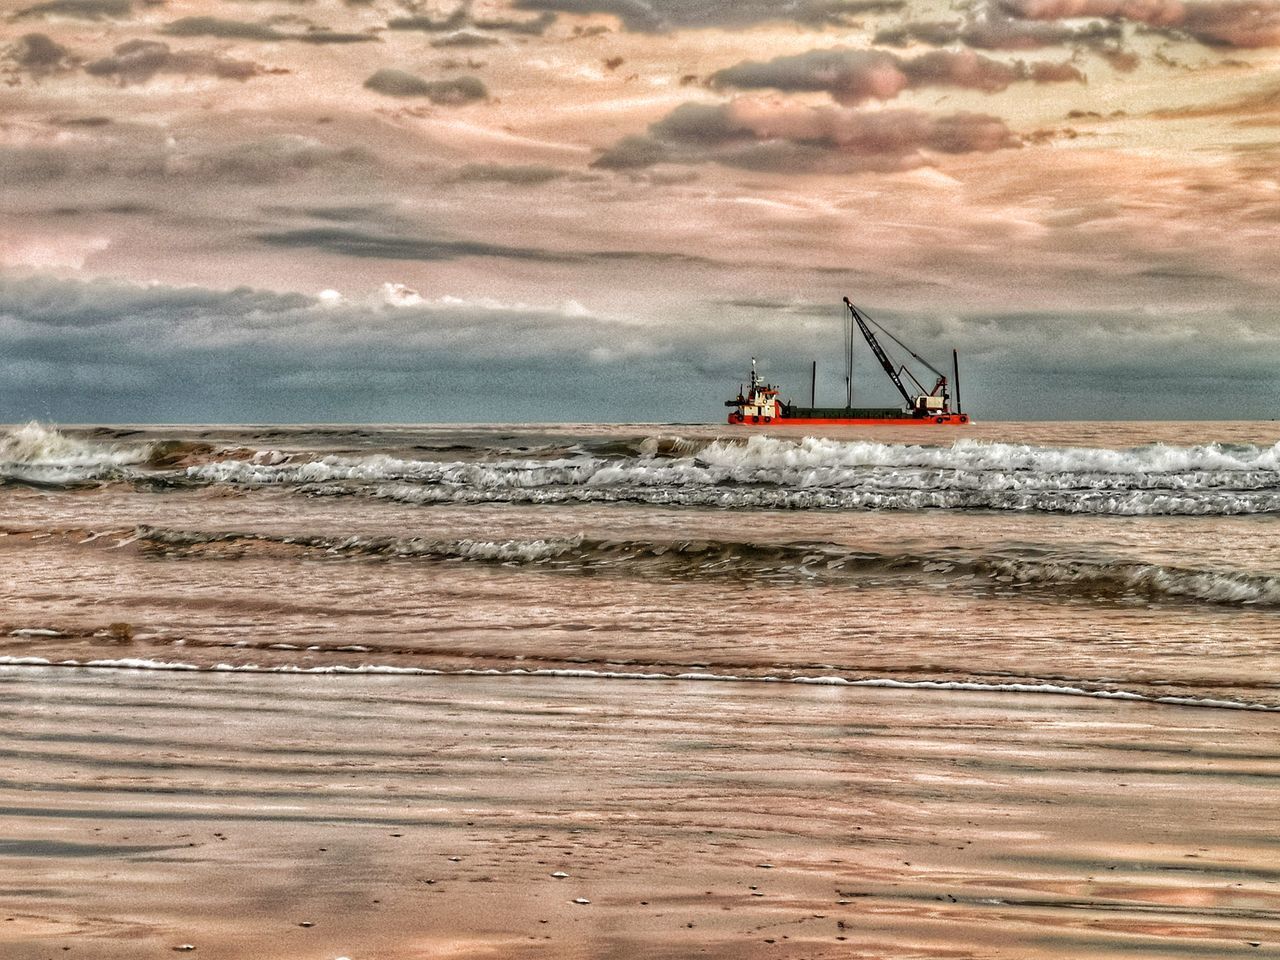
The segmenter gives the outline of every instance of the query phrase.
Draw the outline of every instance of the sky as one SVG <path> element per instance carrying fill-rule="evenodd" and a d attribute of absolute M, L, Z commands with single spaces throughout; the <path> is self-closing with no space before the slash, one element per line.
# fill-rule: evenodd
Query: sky
<path fill-rule="evenodd" d="M 843 295 L 939 366 L 960 351 L 965 407 L 979 419 L 1280 418 L 1280 0 L 221 0 L 0 0 L 0 422 L 193 422 L 720 421 L 754 357 L 785 395 L 807 401 L 810 360 L 819 360 L 819 402 L 841 402 Z M 894 403 L 892 387 L 863 350 L 855 377 L 858 403 Z"/>

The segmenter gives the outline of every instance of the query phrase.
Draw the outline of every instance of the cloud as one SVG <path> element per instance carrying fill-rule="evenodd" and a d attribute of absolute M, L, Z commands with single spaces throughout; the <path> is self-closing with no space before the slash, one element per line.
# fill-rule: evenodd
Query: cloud
<path fill-rule="evenodd" d="M 290 217 L 301 216 L 330 222 L 349 223 L 377 220 L 387 222 L 395 222 L 395 215 L 389 213 L 389 207 L 382 205 L 305 206 L 298 207 L 279 205 L 263 207 L 263 212 L 270 215 Z"/>
<path fill-rule="evenodd" d="M 569 177 L 572 172 L 560 168 L 541 165 L 506 165 L 487 163 L 464 164 L 451 178 L 456 182 L 502 183 L 515 185 L 534 186 Z M 584 174 L 573 172 L 574 179 L 583 178 Z"/>
<path fill-rule="evenodd" d="M 308 32 L 288 35 L 287 39 L 304 43 L 320 45 L 333 44 L 349 44 L 369 42 L 380 42 L 380 38 L 372 33 L 342 32 L 325 29 L 315 29 Z"/>
<path fill-rule="evenodd" d="M 770 22 L 795 22 L 816 28 L 827 26 L 853 26 L 859 14 L 897 10 L 905 6 L 905 0 L 739 0 L 733 4 L 719 0 L 514 0 L 516 9 L 578 14 L 606 14 L 618 17 L 625 29 L 632 32 L 655 33 L 685 28 L 741 27 Z"/>
<path fill-rule="evenodd" d="M 346 296 L 111 281 L 77 282 L 42 276 L 17 279 L 0 276 L 0 399 L 16 418 L 38 415 L 74 422 L 199 422 L 628 419 L 641 402 L 651 417 L 680 420 L 721 418 L 720 402 L 754 351 L 788 391 L 806 388 L 809 359 L 839 342 L 836 304 L 763 299 L 738 306 L 759 311 L 726 336 L 724 303 L 694 303 L 662 325 L 607 315 L 569 303 L 535 305 L 454 297 L 417 283 L 387 282 Z M 1276 401 L 1273 366 L 1280 361 L 1280 341 L 1270 312 L 1223 309 L 1153 317 L 1147 310 L 1006 311 L 897 313 L 872 305 L 872 313 L 929 357 L 942 345 L 959 344 L 965 366 L 967 405 L 982 417 L 1035 416 L 1087 418 L 1114 414 L 1117 402 L 1134 415 L 1264 416 Z M 859 354 L 860 370 L 870 370 L 870 357 Z M 1028 382 L 1047 387 L 1028 395 Z M 891 389 L 876 377 L 890 403 Z"/>
<path fill-rule="evenodd" d="M 501 31 L 532 36 L 540 36 L 556 21 L 556 14 L 545 10 L 535 18 L 517 19 L 494 17 L 473 17 L 465 7 L 459 7 L 447 15 L 439 18 L 421 14 L 395 18 L 388 21 L 387 28 L 394 30 L 436 33 L 460 31 L 467 27 L 490 31 Z"/>
<path fill-rule="evenodd" d="M 1280 47 L 1280 0 L 1002 0 L 1003 8 L 1013 16 L 1029 20 L 1049 21 L 1085 17 L 1097 17 L 1138 22 L 1155 29 L 1178 31 L 1204 44 L 1244 48 Z"/>
<path fill-rule="evenodd" d="M 277 30 L 271 26 L 209 16 L 192 16 L 173 21 L 163 27 L 161 33 L 172 36 L 207 36 L 228 39 L 241 39 L 271 41 L 286 39 L 288 35 Z"/>
<path fill-rule="evenodd" d="M 505 18 L 472 19 L 472 23 L 477 29 L 502 31 L 533 36 L 541 36 L 556 20 L 555 14 L 545 10 L 538 17 L 520 20 Z"/>
<path fill-rule="evenodd" d="M 85 69 L 91 75 L 117 78 L 121 84 L 142 83 L 161 73 L 192 74 L 204 74 L 226 79 L 243 81 L 262 73 L 262 68 L 255 63 L 222 57 L 210 53 L 195 51 L 172 51 L 167 44 L 158 41 L 132 40 L 115 47 L 113 56 L 90 62 Z"/>
<path fill-rule="evenodd" d="M 494 46 L 500 43 L 497 38 L 464 30 L 460 30 L 440 37 L 430 41 L 430 46 L 438 48 L 472 48 Z"/>
<path fill-rule="evenodd" d="M 385 95 L 399 97 L 425 97 L 435 104 L 454 106 L 463 105 L 487 98 L 488 92 L 482 81 L 472 76 L 465 76 L 443 80 L 429 81 L 409 72 L 385 67 L 377 71 L 365 81 L 364 87 Z"/>
<path fill-rule="evenodd" d="M 697 256 L 624 250 L 562 251 L 491 243 L 483 241 L 432 238 L 346 228 L 319 227 L 260 233 L 255 239 L 270 246 L 299 249 L 317 249 L 330 253 L 359 258 L 430 262 L 449 261 L 472 257 L 485 257 L 533 262 L 579 264 L 619 262 L 679 263 L 689 264 L 713 262 Z"/>
<path fill-rule="evenodd" d="M 543 415 L 570 416 L 587 402 L 640 403 L 652 388 L 651 369 L 632 373 L 621 393 L 607 385 L 634 360 L 676 353 L 675 343 L 656 344 L 645 326 L 592 313 L 575 304 L 533 305 L 424 294 L 395 281 L 353 297 L 275 292 L 244 287 L 228 290 L 108 281 L 78 282 L 44 277 L 0 278 L 0 396 L 8 409 L 70 420 L 175 420 L 456 419 L 463 415 L 519 417 L 535 401 Z"/>
<path fill-rule="evenodd" d="M 992 50 L 1028 51 L 1053 46 L 1082 46 L 1096 49 L 1108 45 L 1113 46 L 1123 39 L 1123 30 L 1120 24 L 1099 22 L 1077 25 L 1030 21 L 1011 17 L 997 10 L 983 7 L 978 15 L 965 21 L 915 21 L 879 30 L 875 36 L 874 43 L 891 46 L 906 46 L 914 41 L 940 47 L 960 43 L 975 49 Z"/>
<path fill-rule="evenodd" d="M 48 0 L 18 11 L 16 15 L 18 19 L 38 17 L 63 17 L 96 21 L 107 19 L 123 19 L 129 17 L 132 5 L 131 0 Z"/>
<path fill-rule="evenodd" d="M 66 71 L 74 68 L 76 61 L 69 49 L 53 40 L 46 35 L 38 33 L 30 33 L 21 37 L 4 51 L 3 59 L 8 61 L 15 70 L 26 72 L 35 77 L 40 77 Z"/>
<path fill-rule="evenodd" d="M 197 180 L 249 184 L 269 184 L 313 174 L 329 177 L 349 175 L 354 171 L 367 169 L 378 164 L 377 157 L 363 146 L 332 146 L 303 135 L 286 134 L 215 147 L 171 158 L 167 166 L 169 174 L 191 177 Z"/>
<path fill-rule="evenodd" d="M 230 186 L 275 184 L 315 176 L 352 182 L 382 167 L 377 156 L 361 146 L 330 145 L 305 135 L 287 134 L 230 142 L 194 143 L 186 138 L 175 145 L 161 128 L 109 125 L 100 129 L 102 134 L 65 143 L 0 148 L 0 183 L 7 187 L 59 185 L 59 189 L 89 189 L 90 194 L 100 196 L 109 189 L 125 186 L 132 188 L 173 181 L 185 180 L 184 191 L 202 188 L 214 190 Z"/>
<path fill-rule="evenodd" d="M 912 110 L 859 111 L 842 107 L 812 107 L 799 104 L 740 99 L 719 106 L 687 102 L 650 127 L 648 135 L 625 138 L 594 161 L 593 166 L 608 169 L 635 169 L 663 162 L 690 164 L 710 162 L 756 170 L 844 173 L 911 169 L 929 163 L 929 155 L 993 151 L 1017 147 L 1019 142 L 1001 119 L 984 114 L 964 113 L 935 116 Z"/>
<path fill-rule="evenodd" d="M 767 62 L 745 62 L 712 74 L 712 85 L 742 89 L 770 88 L 788 92 L 803 91 L 825 91 L 841 104 L 854 105 L 870 99 L 889 100 L 905 90 L 928 86 L 949 86 L 980 90 L 989 93 L 1001 91 L 1016 81 L 1056 82 L 1066 80 L 1083 80 L 1083 74 L 1068 64 L 1033 64 L 1030 68 L 1023 62 L 1004 63 L 969 52 L 934 51 L 908 60 L 885 51 L 835 48 L 776 58 Z"/>
<path fill-rule="evenodd" d="M 433 32 L 442 32 L 454 30 L 466 26 L 469 20 L 466 9 L 459 7 L 446 16 L 438 19 L 427 15 L 417 15 L 405 17 L 394 18 L 388 21 L 387 28 L 394 30 Z"/>

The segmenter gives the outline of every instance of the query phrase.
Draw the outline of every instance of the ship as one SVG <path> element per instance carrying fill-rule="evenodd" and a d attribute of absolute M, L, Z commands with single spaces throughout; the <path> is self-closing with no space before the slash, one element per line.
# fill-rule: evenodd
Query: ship
<path fill-rule="evenodd" d="M 813 361 L 810 406 L 804 407 L 782 400 L 777 386 L 763 382 L 756 370 L 756 359 L 752 357 L 749 388 L 724 404 L 732 409 L 728 416 L 728 424 L 738 426 L 834 426 L 857 425 L 906 426 L 959 426 L 969 424 L 971 418 L 960 409 L 958 352 L 952 350 L 953 378 L 949 378 L 844 297 L 843 301 L 848 311 L 845 330 L 846 358 L 846 405 L 842 407 L 816 407 L 817 361 Z M 903 398 L 903 407 L 854 407 L 853 402 L 853 366 L 855 330 L 859 331 L 882 368 Z M 930 371 L 937 378 L 932 389 L 927 389 L 905 364 L 895 365 L 872 330 L 873 326 Z"/>

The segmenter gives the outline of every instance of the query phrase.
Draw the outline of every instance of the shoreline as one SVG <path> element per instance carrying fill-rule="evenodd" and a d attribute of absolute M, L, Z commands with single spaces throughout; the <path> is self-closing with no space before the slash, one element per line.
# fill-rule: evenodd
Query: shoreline
<path fill-rule="evenodd" d="M 1280 873 L 1269 801 L 1280 778 L 1276 719 L 1253 711 L 1168 710 L 1140 702 L 974 692 L 744 683 L 682 684 L 588 678 L 412 677 L 221 673 L 7 669 L 0 676 L 11 733 L 0 801 L 8 825 L 0 842 L 5 892 L 0 951 L 12 960 L 36 960 L 55 952 L 107 960 L 167 955 L 184 943 L 220 960 L 401 957 L 850 957 L 1114 958 L 1185 953 L 1208 958 L 1256 955 L 1280 944 Z"/>
<path fill-rule="evenodd" d="M 87 661 L 46 659 L 42 657 L 1 655 L 0 668 L 41 668 L 198 673 L 229 673 L 348 676 L 511 677 L 645 681 L 739 683 L 767 683 L 862 688 L 943 691 L 963 693 L 1002 693 L 1078 697 L 1158 705 L 1260 712 L 1280 712 L 1280 705 L 1189 696 L 1151 696 L 1128 690 L 1094 689 L 1035 681 L 996 683 L 950 680 L 905 680 L 877 677 L 743 675 L 689 672 L 612 671 L 570 668 L 472 668 L 442 669 L 374 664 L 349 665 L 337 664 L 304 666 L 288 664 L 271 665 L 214 663 L 204 665 L 178 661 L 163 661 L 144 658 L 97 659 Z"/>

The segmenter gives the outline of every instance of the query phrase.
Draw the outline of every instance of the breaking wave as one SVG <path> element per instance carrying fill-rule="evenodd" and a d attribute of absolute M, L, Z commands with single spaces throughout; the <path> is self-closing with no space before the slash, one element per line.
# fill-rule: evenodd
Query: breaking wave
<path fill-rule="evenodd" d="M 410 503 L 530 502 L 541 503 L 628 502 L 676 506 L 791 509 L 983 509 L 1131 515 L 1224 515 L 1280 512 L 1280 446 L 1215 444 L 1181 447 L 1158 444 L 1126 450 L 1098 448 L 1054 448 L 963 439 L 947 446 L 753 436 L 745 441 L 689 441 L 655 437 L 633 445 L 635 453 L 600 456 L 599 451 L 561 457 L 456 461 L 413 460 L 381 455 L 357 458 L 325 456 L 298 462 L 286 455 L 264 453 L 247 460 L 223 460 L 192 465 L 183 475 L 190 482 L 296 486 L 311 494 L 358 493 Z"/>
<path fill-rule="evenodd" d="M 33 421 L 0 435 L 0 483 L 13 482 L 42 486 L 70 486 L 119 477 L 125 468 L 146 463 L 151 456 L 153 445 L 103 444 L 69 437 L 57 430 Z"/>
<path fill-rule="evenodd" d="M 527 446 L 514 456 L 511 446 L 487 446 L 478 439 L 464 450 L 438 444 L 421 451 L 440 460 L 388 453 L 349 454 L 232 448 L 187 440 L 155 440 L 145 443 L 73 437 L 33 422 L 0 435 L 0 481 L 62 488 L 121 481 L 157 490 L 186 486 L 282 487 L 308 495 L 359 495 L 417 505 L 484 503 L 576 504 L 613 502 L 717 509 L 882 510 L 958 509 L 1092 514 L 1124 516 L 1280 514 L 1280 446 L 1217 443 L 1188 446 L 1156 444 L 1128 449 L 1052 447 L 962 439 L 948 445 L 755 436 L 743 439 L 688 440 L 677 437 L 612 438 Z"/>
<path fill-rule="evenodd" d="M 915 581 L 949 582 L 971 589 L 1048 594 L 1064 598 L 1205 603 L 1242 606 L 1280 607 L 1280 577 L 1169 566 L 1099 555 L 1076 555 L 1028 545 L 1013 545 L 972 556 L 949 550 L 891 554 L 857 550 L 829 543 L 764 544 L 707 539 L 670 541 L 592 539 L 584 537 L 504 540 L 297 536 L 231 532 L 207 532 L 139 527 L 134 538 L 144 550 L 172 556 L 241 556 L 259 548 L 288 549 L 329 558 L 474 562 L 572 572 L 613 572 L 619 575 L 679 580 L 732 579 L 775 583 L 869 585 Z"/>

